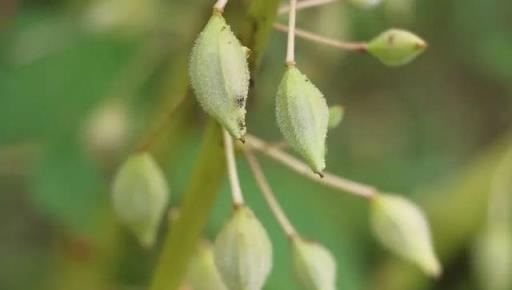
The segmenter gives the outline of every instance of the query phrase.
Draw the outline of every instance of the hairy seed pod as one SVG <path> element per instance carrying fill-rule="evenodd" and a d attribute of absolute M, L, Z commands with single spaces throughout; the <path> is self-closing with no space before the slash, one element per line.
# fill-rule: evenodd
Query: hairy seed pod
<path fill-rule="evenodd" d="M 191 54 L 189 71 L 191 80 L 197 99 L 205 111 L 218 121 L 235 139 L 243 139 L 246 131 L 245 119 L 246 111 L 246 102 L 249 84 L 249 71 L 247 61 L 247 48 L 243 47 L 233 33 L 223 17 L 218 13 L 214 12 L 203 31 L 199 35 Z"/>
<path fill-rule="evenodd" d="M 367 9 L 374 7 L 378 5 L 383 1 L 379 0 L 349 0 L 350 3 L 358 8 Z"/>
<path fill-rule="evenodd" d="M 337 127 L 341 122 L 343 118 L 344 114 L 344 108 L 341 106 L 339 105 L 335 105 L 337 106 L 333 106 L 329 107 L 329 116 L 328 127 L 329 129 L 333 129 Z"/>
<path fill-rule="evenodd" d="M 114 179 L 112 197 L 114 210 L 119 220 L 133 232 L 143 246 L 148 248 L 152 246 L 156 239 L 156 234 L 168 203 L 169 195 L 168 187 L 163 173 L 151 156 L 147 153 L 138 153 L 129 157 L 120 168 Z"/>
<path fill-rule="evenodd" d="M 410 32 L 398 29 L 391 29 L 382 33 L 372 40 L 368 45 L 368 52 L 385 64 L 391 66 L 398 66 L 406 64 L 410 62 L 424 51 L 428 44 L 422 39 Z"/>
<path fill-rule="evenodd" d="M 293 264 L 296 275 L 299 281 L 306 290 L 336 290 L 336 262 L 332 255 L 326 248 L 319 244 L 313 242 L 305 241 L 299 238 L 296 238 L 292 241 L 293 245 Z"/>
<path fill-rule="evenodd" d="M 195 290 L 225 290 L 227 289 L 222 281 L 214 262 L 212 246 L 208 242 L 204 242 L 199 245 L 195 255 L 193 255 L 189 263 L 187 283 Z"/>
<path fill-rule="evenodd" d="M 418 265 L 426 274 L 436 277 L 440 275 L 442 271 L 441 265 L 434 251 L 429 226 L 425 217 L 419 208 L 407 199 L 394 195 L 380 194 L 372 199 L 371 219 L 374 232 L 379 241 L 387 248 L 404 258 Z"/>
<path fill-rule="evenodd" d="M 325 168 L 326 139 L 328 126 L 329 112 L 327 105 L 322 93 L 314 86 L 308 78 L 304 75 L 294 66 L 289 66 L 286 71 L 278 89 L 276 100 L 276 112 L 279 128 L 287 142 L 304 158 L 315 172 L 320 174 Z"/>
<path fill-rule="evenodd" d="M 236 208 L 231 218 L 219 234 L 215 241 L 214 252 L 215 263 L 223 281 L 229 290 L 261 290 L 272 268 L 272 246 L 266 231 L 262 225 L 251 210 L 244 206 Z"/>

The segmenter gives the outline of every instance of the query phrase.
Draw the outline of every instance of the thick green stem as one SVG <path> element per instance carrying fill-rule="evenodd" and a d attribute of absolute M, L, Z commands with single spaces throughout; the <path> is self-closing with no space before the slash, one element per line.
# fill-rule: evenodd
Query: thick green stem
<path fill-rule="evenodd" d="M 160 258 L 150 289 L 153 290 L 173 290 L 178 288 L 181 284 L 187 268 L 188 260 L 195 248 L 198 239 L 206 222 L 218 194 L 221 183 L 225 174 L 225 162 L 223 154 L 221 129 L 214 121 L 210 121 L 204 137 L 203 143 L 196 168 L 192 175 L 188 188 L 185 192 L 181 207 L 179 216 L 172 225 L 164 245 Z"/>

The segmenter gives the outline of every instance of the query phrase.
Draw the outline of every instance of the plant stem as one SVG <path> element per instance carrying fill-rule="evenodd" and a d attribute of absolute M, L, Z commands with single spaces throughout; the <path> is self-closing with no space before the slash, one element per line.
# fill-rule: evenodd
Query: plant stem
<path fill-rule="evenodd" d="M 248 161 L 250 167 L 255 177 L 257 183 L 266 201 L 285 234 L 290 238 L 293 238 L 297 236 L 297 232 L 296 230 L 287 217 L 279 203 L 266 178 L 263 172 L 259 163 L 251 150 L 245 147 L 243 151 Z"/>
<path fill-rule="evenodd" d="M 224 146 L 226 159 L 229 179 L 231 187 L 232 195 L 233 202 L 234 206 L 240 206 L 244 204 L 244 199 L 241 190 L 240 183 L 237 171 L 235 158 L 234 154 L 233 141 L 229 133 L 223 128 L 223 132 Z"/>
<path fill-rule="evenodd" d="M 246 135 L 246 144 L 252 148 L 276 160 L 302 175 L 311 179 L 312 180 L 329 187 L 351 193 L 368 199 L 372 198 L 378 194 L 378 190 L 374 187 L 343 178 L 329 173 L 324 173 L 324 177 L 320 178 L 311 170 L 309 166 L 289 154 L 274 147 L 262 140 L 252 135 Z"/>
<path fill-rule="evenodd" d="M 290 0 L 289 18 L 288 23 L 288 37 L 287 50 L 286 63 L 289 65 L 294 65 L 295 63 L 295 38 L 296 16 L 296 8 L 297 0 Z"/>
<path fill-rule="evenodd" d="M 321 36 L 315 33 L 299 29 L 295 29 L 295 35 L 304 39 L 330 47 L 347 51 L 362 52 L 367 52 L 367 44 L 363 42 L 343 42 L 339 41 L 329 38 Z M 289 28 L 285 25 L 276 22 L 273 26 L 276 30 L 283 32 L 289 32 Z"/>
<path fill-rule="evenodd" d="M 297 11 L 308 8 L 320 6 L 331 3 L 341 1 L 339 0 L 302 0 L 304 1 L 299 1 L 296 6 Z M 290 10 L 290 5 L 284 5 L 279 8 L 278 13 L 280 15 L 287 14 Z"/>
<path fill-rule="evenodd" d="M 226 5 L 228 1 L 229 0 L 218 0 L 215 4 L 213 8 L 218 11 L 222 13 L 223 12 Z"/>

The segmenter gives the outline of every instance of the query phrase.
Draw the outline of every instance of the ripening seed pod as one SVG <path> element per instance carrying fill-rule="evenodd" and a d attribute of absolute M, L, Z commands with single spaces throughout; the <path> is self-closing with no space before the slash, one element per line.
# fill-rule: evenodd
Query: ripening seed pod
<path fill-rule="evenodd" d="M 222 281 L 214 262 L 213 251 L 212 247 L 208 242 L 203 242 L 198 247 L 195 254 L 192 257 L 189 263 L 187 283 L 195 290 L 225 290 L 227 289 Z"/>
<path fill-rule="evenodd" d="M 497 225 L 492 225 L 482 233 L 478 239 L 473 252 L 474 260 L 474 269 L 482 289 L 491 290 L 507 290 L 512 289 L 512 233 L 509 227 L 499 224 Z"/>
<path fill-rule="evenodd" d="M 440 275 L 442 271 L 441 265 L 434 251 L 429 226 L 425 217 L 419 208 L 407 199 L 394 195 L 380 194 L 372 199 L 371 212 L 371 220 L 374 233 L 379 241 L 386 247 L 400 256 L 418 265 L 428 275 L 436 277 Z"/>
<path fill-rule="evenodd" d="M 197 39 L 191 54 L 189 70 L 192 85 L 197 98 L 203 109 L 219 122 L 235 139 L 243 139 L 246 132 L 245 118 L 246 112 L 245 108 L 249 84 L 249 71 L 247 61 L 247 48 L 242 46 L 220 13 L 214 12 L 206 26 Z"/>
<path fill-rule="evenodd" d="M 247 206 L 240 206 L 235 209 L 231 218 L 216 238 L 214 249 L 214 257 L 216 266 L 223 281 L 229 290 L 261 290 L 272 268 L 272 246 L 266 231 L 254 214 Z"/>
<path fill-rule="evenodd" d="M 422 39 L 410 32 L 398 29 L 390 29 L 380 34 L 368 43 L 368 52 L 385 64 L 391 66 L 398 66 L 406 64 L 410 62 L 424 51 L 428 44 Z"/>
<path fill-rule="evenodd" d="M 329 129 L 333 129 L 337 127 L 341 122 L 343 118 L 344 114 L 344 108 L 341 106 L 339 105 L 335 105 L 337 106 L 333 106 L 329 107 L 329 116 L 328 127 Z"/>
<path fill-rule="evenodd" d="M 359 8 L 366 9 L 372 8 L 380 4 L 381 2 L 381 0 L 349 0 L 350 3 L 355 6 Z"/>
<path fill-rule="evenodd" d="M 151 156 L 147 153 L 137 153 L 130 156 L 121 166 L 114 179 L 112 196 L 114 209 L 118 219 L 134 233 L 141 245 L 147 248 L 151 247 L 155 241 L 158 228 L 163 216 L 168 203 L 169 195 L 168 187 L 163 173 Z"/>
<path fill-rule="evenodd" d="M 336 290 L 336 264 L 335 260 L 329 251 L 320 244 L 308 241 L 305 241 L 299 238 L 296 238 L 292 240 L 293 246 L 293 264 L 296 275 L 299 281 L 306 290 Z"/>
<path fill-rule="evenodd" d="M 288 66 L 278 90 L 276 100 L 276 112 L 278 125 L 282 134 L 286 140 L 308 163 L 314 172 L 321 174 L 325 167 L 325 163 L 326 141 L 329 117 L 329 110 L 323 95 L 312 82 L 294 66 Z"/>

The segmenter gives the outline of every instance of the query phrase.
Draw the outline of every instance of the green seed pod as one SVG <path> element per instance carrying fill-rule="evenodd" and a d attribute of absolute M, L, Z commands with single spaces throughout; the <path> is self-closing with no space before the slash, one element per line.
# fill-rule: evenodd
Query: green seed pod
<path fill-rule="evenodd" d="M 222 230 L 215 241 L 214 252 L 215 263 L 225 285 L 231 290 L 261 290 L 272 268 L 272 246 L 266 231 L 262 225 L 249 208 L 242 206 L 236 208 L 231 218 Z"/>
<path fill-rule="evenodd" d="M 278 89 L 276 100 L 276 112 L 279 128 L 287 142 L 304 158 L 315 172 L 320 174 L 325 168 L 325 162 L 326 142 L 329 114 L 329 110 L 322 93 L 312 84 L 308 78 L 304 75 L 294 66 L 289 66 L 286 71 Z"/>
<path fill-rule="evenodd" d="M 512 289 L 512 233 L 508 226 L 499 225 L 492 225 L 482 233 L 478 239 L 473 253 L 474 259 L 474 270 L 482 288 L 488 290 L 507 290 Z"/>
<path fill-rule="evenodd" d="M 189 70 L 192 85 L 197 98 L 203 109 L 225 127 L 235 139 L 243 139 L 246 132 L 245 117 L 246 112 L 245 108 L 249 84 L 249 71 L 247 61 L 247 48 L 243 47 L 233 33 L 223 17 L 219 13 L 214 13 L 199 36 L 192 51 Z"/>
<path fill-rule="evenodd" d="M 212 246 L 208 243 L 204 241 L 198 248 L 195 254 L 191 259 L 189 263 L 187 283 L 193 290 L 225 290 L 227 289 L 222 281 L 220 276 L 214 263 L 213 251 Z"/>
<path fill-rule="evenodd" d="M 359 8 L 366 9 L 372 8 L 380 4 L 381 2 L 381 0 L 349 0 L 350 3 L 355 6 Z"/>
<path fill-rule="evenodd" d="M 326 248 L 319 244 L 297 238 L 293 240 L 293 264 L 296 275 L 303 287 L 307 290 L 336 290 L 336 263 L 332 255 Z"/>
<path fill-rule="evenodd" d="M 372 40 L 368 45 L 368 52 L 385 64 L 391 66 L 398 66 L 406 64 L 410 62 L 425 50 L 427 46 L 426 42 L 417 36 L 405 30 L 391 29 L 382 33 Z"/>
<path fill-rule="evenodd" d="M 329 115 L 328 128 L 331 129 L 336 128 L 341 122 L 343 118 L 344 114 L 344 109 L 342 106 L 338 105 L 337 105 L 329 108 Z"/>
<path fill-rule="evenodd" d="M 379 195 L 372 199 L 371 218 L 373 229 L 376 236 L 383 245 L 400 256 L 418 265 L 427 274 L 436 277 L 440 275 L 442 271 L 441 265 L 436 256 L 433 248 L 429 226 L 425 217 L 418 207 L 408 200 L 398 196 L 392 195 Z"/>
<path fill-rule="evenodd" d="M 163 173 L 151 156 L 147 153 L 137 153 L 129 157 L 127 161 L 121 166 L 114 179 L 112 196 L 113 200 L 113 206 L 119 220 L 124 224 L 135 234 L 142 246 L 149 248 L 154 244 L 158 228 L 163 216 L 168 203 L 169 193 L 168 187 Z"/>

